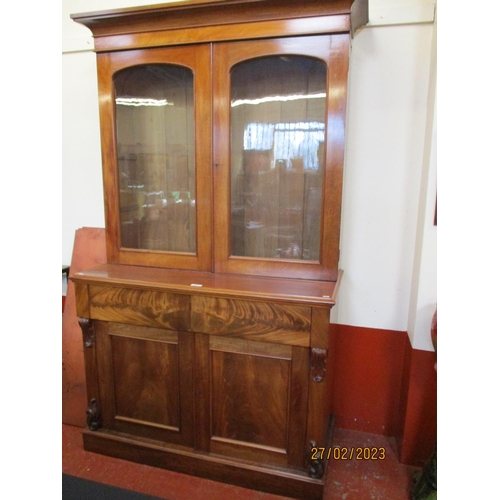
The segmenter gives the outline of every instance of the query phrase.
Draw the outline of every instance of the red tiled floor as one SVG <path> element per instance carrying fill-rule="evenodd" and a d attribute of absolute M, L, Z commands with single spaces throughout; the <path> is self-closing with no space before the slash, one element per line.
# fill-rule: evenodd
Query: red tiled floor
<path fill-rule="evenodd" d="M 63 452 L 62 457 L 62 472 L 68 474 L 151 495 L 170 500 L 221 500 L 237 498 L 241 500 L 283 500 L 284 497 L 264 493 L 126 461 L 84 451 L 80 428 L 66 425 L 62 425 Z M 384 460 L 331 460 L 328 469 L 324 500 L 408 500 L 414 468 L 402 465 L 398 462 L 393 439 L 377 435 L 340 429 L 336 429 L 334 433 L 333 445 L 348 448 L 355 447 L 384 448 L 386 456 Z"/>
<path fill-rule="evenodd" d="M 398 462 L 395 443 L 394 439 L 378 435 L 340 429 L 336 429 L 334 433 L 334 445 L 349 449 L 354 448 L 371 449 L 375 448 L 384 450 L 386 457 L 382 460 L 333 460 L 330 464 L 327 479 L 325 499 L 376 500 L 406 500 L 410 498 L 409 492 L 412 485 L 411 479 L 416 468 L 402 465 Z"/>

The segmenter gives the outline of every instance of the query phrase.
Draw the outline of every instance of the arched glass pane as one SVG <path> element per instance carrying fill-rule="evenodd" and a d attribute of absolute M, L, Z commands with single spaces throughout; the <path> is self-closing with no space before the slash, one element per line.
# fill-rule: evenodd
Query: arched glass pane
<path fill-rule="evenodd" d="M 231 72 L 231 252 L 235 256 L 308 260 L 318 260 L 321 236 L 325 122 L 326 112 L 326 63 L 315 58 L 300 56 L 274 56 L 247 61 L 236 65 Z"/>
<path fill-rule="evenodd" d="M 195 172 L 193 74 L 191 70 L 180 66 L 164 64 L 149 64 L 125 69 L 117 73 L 114 78 L 116 109 L 116 131 L 118 158 L 121 247 L 139 249 L 196 253 Z"/>

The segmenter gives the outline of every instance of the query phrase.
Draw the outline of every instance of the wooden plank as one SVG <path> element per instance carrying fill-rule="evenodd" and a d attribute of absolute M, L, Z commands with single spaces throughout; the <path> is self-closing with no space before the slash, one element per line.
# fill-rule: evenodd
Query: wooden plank
<path fill-rule="evenodd" d="M 85 375 L 82 332 L 78 322 L 76 310 L 75 284 L 69 279 L 64 311 L 62 321 L 62 420 L 64 424 L 84 427 L 86 423 L 87 393 L 85 383 Z M 105 237 L 105 230 L 101 228 L 81 228 L 76 231 L 70 273 L 70 278 L 75 274 L 85 269 L 94 267 L 106 262 Z"/>

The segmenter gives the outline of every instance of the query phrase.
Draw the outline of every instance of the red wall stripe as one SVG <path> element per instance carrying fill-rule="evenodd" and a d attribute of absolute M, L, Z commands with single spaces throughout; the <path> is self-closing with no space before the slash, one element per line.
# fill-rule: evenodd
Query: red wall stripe
<path fill-rule="evenodd" d="M 335 426 L 342 428 L 396 437 L 401 462 L 413 465 L 422 465 L 431 454 L 436 441 L 436 401 L 437 397 L 436 378 L 434 367 L 436 356 L 434 352 L 416 350 L 412 349 L 406 332 L 338 325 L 331 325 L 329 365 L 332 369 L 331 396 L 331 409 L 335 416 Z"/>

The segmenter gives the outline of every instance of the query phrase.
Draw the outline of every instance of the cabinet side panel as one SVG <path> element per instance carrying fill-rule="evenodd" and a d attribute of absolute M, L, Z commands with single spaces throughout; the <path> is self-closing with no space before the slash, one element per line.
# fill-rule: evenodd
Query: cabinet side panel
<path fill-rule="evenodd" d="M 89 300 L 89 296 L 88 285 L 83 283 L 74 283 L 75 296 L 76 314 L 79 318 L 90 318 Z"/>
<path fill-rule="evenodd" d="M 311 345 L 312 348 L 328 349 L 329 341 L 329 325 L 330 309 L 324 308 L 313 308 L 312 311 Z"/>

